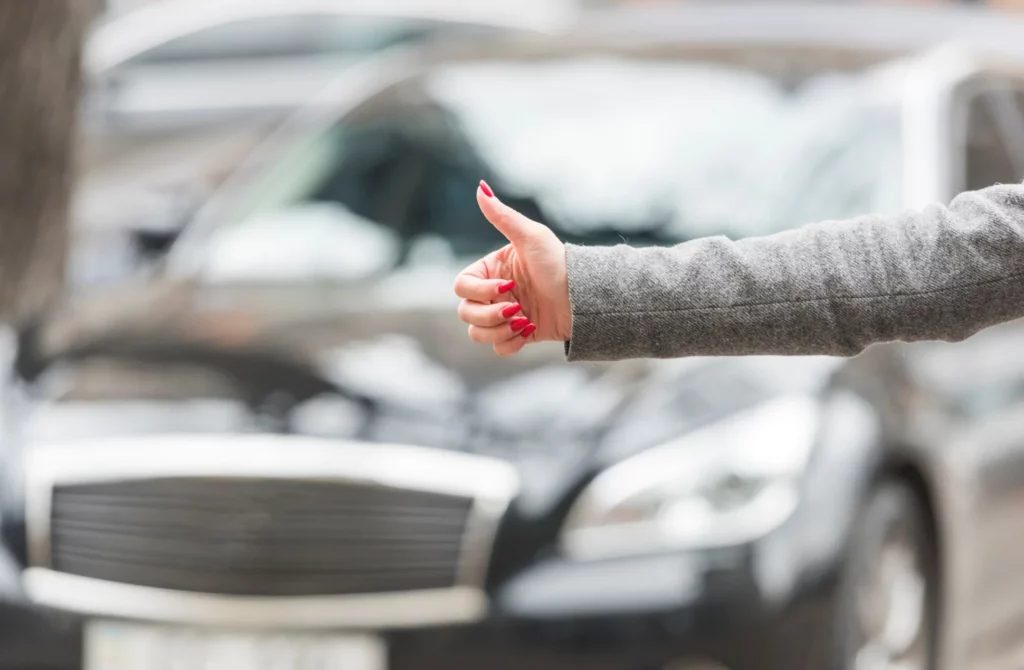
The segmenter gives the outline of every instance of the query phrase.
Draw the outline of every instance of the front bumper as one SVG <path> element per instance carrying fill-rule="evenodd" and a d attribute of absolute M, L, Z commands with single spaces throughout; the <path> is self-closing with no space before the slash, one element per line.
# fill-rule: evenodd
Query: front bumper
<path fill-rule="evenodd" d="M 389 648 L 390 670 L 523 670 L 604 670 L 645 670 L 650 668 L 756 670 L 819 670 L 830 667 L 833 599 L 829 586 L 806 587 L 774 605 L 763 596 L 752 568 L 751 550 L 745 549 L 645 557 L 583 563 L 554 559 L 530 567 L 505 583 L 493 594 L 490 615 L 480 623 L 383 632 Z M 81 666 L 81 626 L 68 616 L 11 605 L 0 611 L 0 670 L 78 670 Z"/>
<path fill-rule="evenodd" d="M 537 565 L 506 584 L 495 596 L 493 616 L 482 625 L 442 631 L 418 630 L 390 635 L 391 670 L 457 670 L 463 668 L 558 670 L 639 670 L 647 668 L 757 670 L 821 670 L 831 666 L 833 591 L 824 582 L 791 595 L 777 606 L 766 601 L 757 585 L 748 548 L 697 554 L 675 554 L 582 564 L 558 560 Z"/>

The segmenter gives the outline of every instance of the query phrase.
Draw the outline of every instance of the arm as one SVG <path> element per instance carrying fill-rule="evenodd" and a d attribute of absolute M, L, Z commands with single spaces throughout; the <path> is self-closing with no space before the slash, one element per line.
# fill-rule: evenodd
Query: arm
<path fill-rule="evenodd" d="M 566 258 L 572 316 L 571 337 L 565 348 L 570 360 L 612 360 L 628 358 L 755 354 L 856 354 L 872 343 L 888 341 L 961 340 L 987 326 L 1024 316 L 1024 185 L 999 186 L 958 196 L 949 207 L 932 206 L 924 211 L 817 224 L 771 236 L 733 241 L 720 237 L 695 240 L 670 248 L 590 247 L 566 246 Z"/>

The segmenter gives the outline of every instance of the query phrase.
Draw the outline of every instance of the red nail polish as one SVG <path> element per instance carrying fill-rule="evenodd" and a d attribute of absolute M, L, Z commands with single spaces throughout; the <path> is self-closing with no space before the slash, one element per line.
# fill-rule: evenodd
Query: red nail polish
<path fill-rule="evenodd" d="M 518 331 L 530 325 L 529 319 L 522 317 L 514 319 L 510 322 L 510 326 L 513 331 Z"/>
<path fill-rule="evenodd" d="M 537 326 L 531 323 L 524 328 L 521 334 L 522 337 L 528 337 L 536 330 Z"/>
<path fill-rule="evenodd" d="M 502 316 L 507 318 L 513 316 L 521 310 L 521 305 L 517 304 L 514 304 L 504 308 L 501 312 Z"/>
<path fill-rule="evenodd" d="M 498 286 L 498 291 L 503 294 L 508 292 L 512 290 L 515 286 L 515 281 L 509 281 L 502 284 Z"/>
<path fill-rule="evenodd" d="M 489 198 L 494 196 L 493 192 L 489 185 L 482 179 L 479 184 L 479 185 L 484 194 Z"/>

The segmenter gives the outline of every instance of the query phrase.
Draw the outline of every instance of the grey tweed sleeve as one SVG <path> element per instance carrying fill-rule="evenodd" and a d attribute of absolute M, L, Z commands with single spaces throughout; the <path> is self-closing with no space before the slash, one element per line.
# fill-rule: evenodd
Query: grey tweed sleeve
<path fill-rule="evenodd" d="M 679 357 L 696 355 L 797 354 L 854 355 L 872 343 L 888 341 L 961 340 L 988 326 L 1024 316 L 1024 185 L 1003 185 L 960 195 L 947 207 L 935 205 L 923 210 L 815 224 L 770 236 L 732 241 L 723 237 L 702 238 L 669 248 L 591 247 L 567 245 L 566 254 L 573 322 L 565 354 L 574 361 Z"/>

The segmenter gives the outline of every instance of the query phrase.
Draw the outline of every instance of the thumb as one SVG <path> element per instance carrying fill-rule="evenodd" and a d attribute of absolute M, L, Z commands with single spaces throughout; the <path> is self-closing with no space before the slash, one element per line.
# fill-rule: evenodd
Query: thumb
<path fill-rule="evenodd" d="M 546 228 L 541 224 L 532 220 L 506 205 L 499 200 L 486 182 L 481 181 L 477 193 L 478 204 L 485 218 L 514 245 L 523 243 L 541 233 Z"/>

